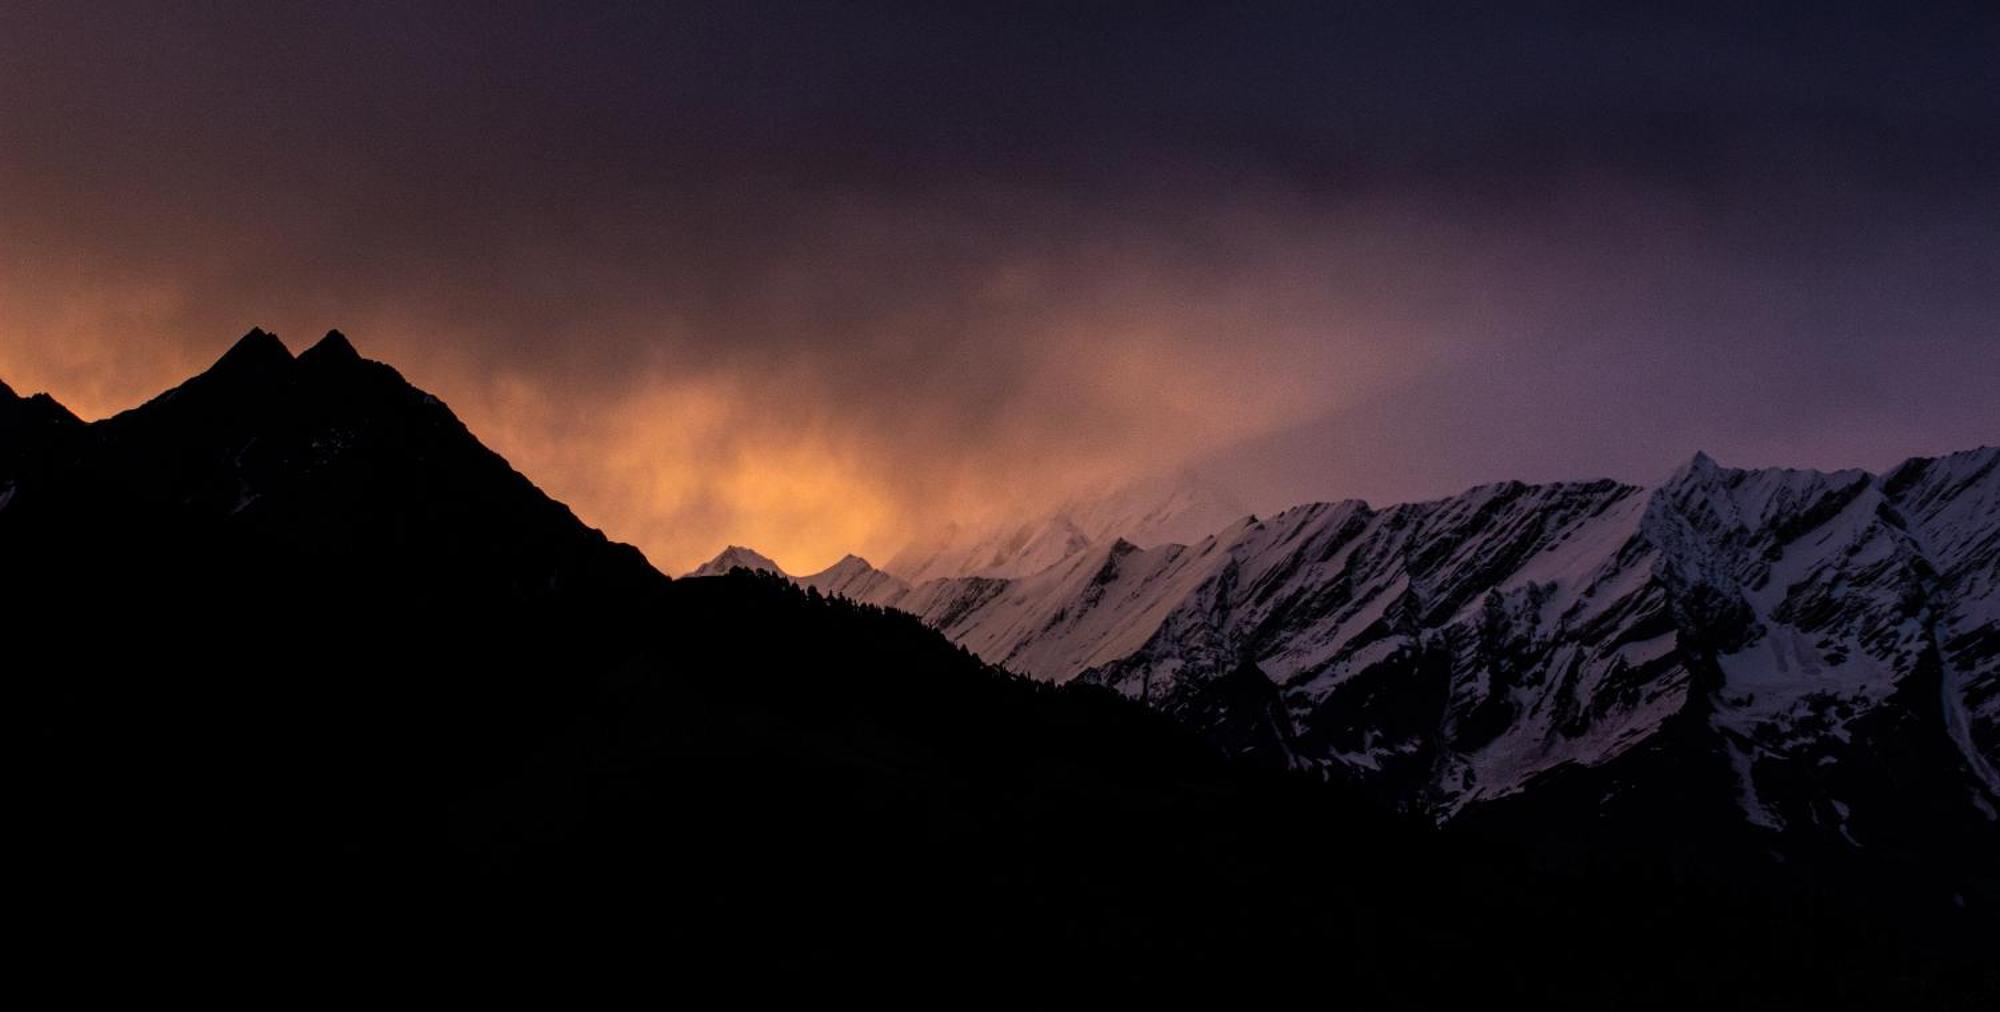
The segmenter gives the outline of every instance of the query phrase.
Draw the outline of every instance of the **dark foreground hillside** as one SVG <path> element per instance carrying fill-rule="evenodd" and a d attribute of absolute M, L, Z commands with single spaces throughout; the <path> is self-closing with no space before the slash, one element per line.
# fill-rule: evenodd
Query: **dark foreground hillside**
<path fill-rule="evenodd" d="M 1325 785 L 1228 763 L 1166 719 L 1099 689 L 1054 689 L 989 668 L 906 616 L 823 598 L 751 573 L 672 582 L 571 516 L 475 441 L 442 405 L 332 336 L 299 357 L 256 331 L 207 373 L 133 412 L 85 425 L 51 402 L 0 391 L 0 608 L 6 624 L 6 730 L 22 751 L 11 814 L 34 960 L 72 980 L 143 983 L 159 970 L 237 984 L 274 976 L 303 989 L 410 968 L 484 974 L 466 987 L 585 961 L 590 981 L 626 980 L 669 998 L 697 980 L 741 987 L 953 985 L 946 998 L 1089 977 L 1160 991 L 1224 986 L 1237 997 L 1289 991 L 1352 1007 L 1436 1007 L 1526 993 L 1549 1004 L 1615 1007 L 1699 1000 L 1723 1006 L 1976 1005 L 1993 992 L 1991 925 L 1947 912 L 1911 912 L 1864 867 L 1776 876 L 1621 851 L 1550 860 L 1503 832 L 1438 834 Z"/>

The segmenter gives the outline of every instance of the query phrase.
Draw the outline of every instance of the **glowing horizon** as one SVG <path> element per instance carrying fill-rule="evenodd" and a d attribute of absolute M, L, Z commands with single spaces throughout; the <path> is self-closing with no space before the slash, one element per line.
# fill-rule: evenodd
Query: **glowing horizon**
<path fill-rule="evenodd" d="M 1190 468 L 1261 510 L 1314 499 L 1415 500 L 1498 479 L 1655 478 L 1699 448 L 1745 462 L 1867 467 L 1992 441 L 2000 421 L 2000 75 L 1978 29 L 1937 10 L 1799 18 L 1693 8 L 1613 18 L 1298 8 L 1247 19 L 1220 9 L 1138 20 L 1119 10 L 943 11 L 907 19 L 830 8 L 538 10 L 491 18 L 450 11 L 159 10 L 24 4 L 0 13 L 0 204 L 0 379 L 94 418 L 133 406 L 202 369 L 253 324 L 303 346 L 331 327 L 449 403 L 480 438 L 581 516 L 677 573 L 738 542 L 807 573 L 852 552 L 877 560 L 943 519 L 979 523 L 1040 513 L 1082 488 Z"/>

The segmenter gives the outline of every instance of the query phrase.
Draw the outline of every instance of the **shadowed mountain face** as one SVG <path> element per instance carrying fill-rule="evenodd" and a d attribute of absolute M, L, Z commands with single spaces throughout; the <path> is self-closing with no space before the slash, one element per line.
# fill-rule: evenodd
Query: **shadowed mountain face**
<path fill-rule="evenodd" d="M 592 690 L 587 676 L 631 655 L 643 616 L 669 587 L 636 551 L 587 528 L 474 440 L 442 404 L 404 383 L 391 368 L 360 359 L 337 333 L 295 359 L 274 336 L 253 331 L 208 371 L 139 408 L 94 424 L 46 423 L 9 448 L 0 541 L 7 563 L 5 605 L 23 698 L 9 712 L 41 746 L 34 757 L 50 841 L 72 856 L 104 851 L 80 876 L 112 875 L 135 860 L 178 864 L 226 837 L 245 863 L 272 861 L 302 841 L 344 853 L 369 852 L 380 835 L 408 832 L 404 819 L 512 761 Z"/>
<path fill-rule="evenodd" d="M 914 619 L 746 572 L 669 582 L 634 551 L 586 527 L 477 442 L 444 406 L 332 335 L 296 358 L 273 336 L 253 331 L 209 371 L 131 412 L 85 424 L 49 400 L 0 391 L 0 608 L 7 624 L 6 722 L 23 755 L 14 819 L 34 878 L 22 909 L 55 953 L 338 952 L 361 936 L 442 949 L 574 953 L 673 973 L 871 976 L 1006 970 L 1012 976 L 1227 982 L 1240 992 L 1309 967 L 1348 1000 L 1421 1006 L 1502 990 L 1598 1005 L 1623 993 L 1633 952 L 1670 954 L 1651 975 L 1665 994 L 1952 998 L 1987 988 L 1984 911 L 1903 903 L 1895 866 L 1676 864 L 1619 843 L 1567 868 L 1538 868 L 1514 849 L 1518 826 L 1436 832 L 1314 778 L 1224 760 L 1187 730 L 1103 688 L 1035 684 L 986 665 Z M 1238 664 L 1186 697 L 1226 744 L 1250 755 L 1281 756 L 1302 746 L 1270 669 Z M 857 559 L 821 575 L 844 582 L 868 575 Z M 1575 965 L 1549 972 L 1547 951 L 1567 952 Z"/>
<path fill-rule="evenodd" d="M 1700 840 L 1719 852 L 1860 852 L 1960 871 L 1958 881 L 1991 883 L 2000 849 L 2000 590 L 2000 448 L 1905 462 L 1888 473 L 1728 469 L 1701 455 L 1654 489 L 1609 482 L 1486 485 L 1448 499 L 1376 509 L 1359 501 L 1313 504 L 1233 524 L 1191 544 L 1142 547 L 1120 539 L 1019 579 L 958 578 L 909 585 L 859 564 L 813 586 L 911 612 L 982 657 L 1043 679 L 1101 684 L 1172 714 L 1229 752 L 1351 783 L 1395 806 L 1440 820 L 1508 821 L 1550 839 L 1578 834 L 1563 814 L 1632 839 Z M 1541 791 L 1566 800 L 1550 809 L 1533 799 Z M 1961 886 L 1946 883 L 1937 899 L 1953 901 Z"/>

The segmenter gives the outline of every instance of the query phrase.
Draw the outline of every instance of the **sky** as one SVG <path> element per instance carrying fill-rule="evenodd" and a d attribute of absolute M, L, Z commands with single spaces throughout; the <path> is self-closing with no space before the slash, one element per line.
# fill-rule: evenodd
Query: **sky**
<path fill-rule="evenodd" d="M 1029 515 L 1105 483 L 1188 470 L 1224 484 L 1255 510 L 1348 496 L 1384 503 L 1449 494 L 1486 480 L 1660 479 L 1699 448 L 1735 465 L 1869 466 L 2000 441 L 2000 6 L 1977 4 L 1252 3 L 760 3 L 536 4 L 58 3 L 0 2 L 0 379 L 96 418 L 134 405 L 206 366 L 252 325 L 276 331 L 299 351 L 331 327 L 447 401 L 486 442 L 587 520 L 679 573 L 735 541 L 806 573 L 853 551 L 878 559 L 947 518 L 976 524 Z"/>

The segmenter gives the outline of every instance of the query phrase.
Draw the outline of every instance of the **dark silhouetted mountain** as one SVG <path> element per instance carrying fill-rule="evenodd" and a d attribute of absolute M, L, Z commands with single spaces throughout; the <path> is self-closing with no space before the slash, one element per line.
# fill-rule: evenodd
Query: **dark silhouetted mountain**
<path fill-rule="evenodd" d="M 1240 997 L 1297 988 L 1365 1006 L 1426 1007 L 1509 993 L 1596 1007 L 1658 1000 L 1948 1002 L 1991 988 L 1986 912 L 1899 901 L 1896 867 L 1679 863 L 1638 848 L 1592 850 L 1569 866 L 1531 859 L 1514 827 L 1437 829 L 1290 768 L 1302 742 L 1271 669 L 1239 664 L 1187 697 L 1234 748 L 1266 762 L 1233 762 L 1166 717 L 1100 687 L 1039 684 L 987 664 L 909 616 L 748 571 L 673 582 L 548 498 L 470 435 L 445 406 L 333 334 L 295 359 L 275 336 L 254 330 L 208 371 L 132 411 L 86 424 L 47 399 L 0 394 L 0 613 L 6 617 L 6 727 L 23 754 L 10 813 L 26 883 L 14 912 L 39 938 L 34 955 L 151 980 L 139 967 L 227 967 L 230 981 L 279 972 L 293 989 L 397 966 L 459 966 L 491 985 L 550 962 L 594 968 L 564 980 L 638 979 L 661 995 L 701 981 L 756 987 L 949 980 L 957 989 L 1092 975 L 1159 989 L 1221 985 Z M 1146 552 L 1120 542 L 1083 583 L 1112 587 Z M 857 559 L 828 572 L 851 581 L 871 572 Z"/>

